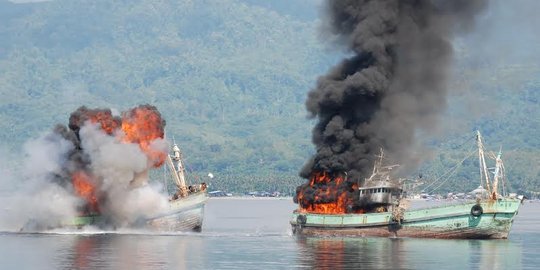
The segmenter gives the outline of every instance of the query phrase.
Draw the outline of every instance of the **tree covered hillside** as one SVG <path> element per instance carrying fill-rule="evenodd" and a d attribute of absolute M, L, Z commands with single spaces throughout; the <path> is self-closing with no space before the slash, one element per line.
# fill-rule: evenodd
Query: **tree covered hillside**
<path fill-rule="evenodd" d="M 176 140 L 182 148 L 189 169 L 203 179 L 210 171 L 217 177 L 208 180 L 211 188 L 239 192 L 263 190 L 291 193 L 302 180 L 296 174 L 313 151 L 310 133 L 314 123 L 308 119 L 304 104 L 306 94 L 315 84 L 317 77 L 327 71 L 343 56 L 343 52 L 329 49 L 331 45 L 319 34 L 321 1 L 301 0 L 268 1 L 256 0 L 189 1 L 185 0 L 82 1 L 58 0 L 45 2 L 18 4 L 5 0 L 0 0 L 0 147 L 2 168 L 17 168 L 23 159 L 20 152 L 24 142 L 49 130 L 57 123 L 67 124 L 70 113 L 82 105 L 113 108 L 119 111 L 143 103 L 149 103 L 158 107 L 167 122 L 167 136 Z M 540 71 L 536 63 L 527 63 L 516 66 L 506 62 L 479 65 L 468 56 L 466 39 L 458 55 L 459 70 L 451 87 L 466 90 L 454 95 L 449 104 L 449 111 L 442 123 L 448 136 L 430 143 L 438 150 L 450 150 L 452 138 L 479 128 L 483 130 L 489 143 L 503 143 L 509 154 L 521 160 L 511 165 L 509 171 L 516 175 L 515 189 L 540 191 L 539 157 L 540 141 L 536 135 L 540 117 L 539 107 Z M 443 159 L 436 154 L 429 172 L 435 175 L 442 172 L 454 159 Z M 479 104 L 499 108 L 488 113 L 471 113 Z M 445 184 L 440 190 L 449 190 L 461 185 Z M 463 172 L 462 182 L 475 176 Z M 466 187 L 477 185 L 468 181 Z"/>
<path fill-rule="evenodd" d="M 17 150 L 26 139 L 36 136 L 57 122 L 66 123 L 70 112 L 82 104 L 120 109 L 142 103 L 153 103 L 161 110 L 168 122 L 167 133 L 181 143 L 192 169 L 257 173 L 260 169 L 294 172 L 307 157 L 310 150 L 309 136 L 310 124 L 306 119 L 303 105 L 305 94 L 316 76 L 324 71 L 333 61 L 324 53 L 315 33 L 316 22 L 284 15 L 272 10 L 238 1 L 129 1 L 125 2 L 97 1 L 86 2 L 72 1 L 56 1 L 29 5 L 15 5 L 4 2 L 3 6 L 24 12 L 21 17 L 3 19 L 0 83 L 3 97 L 1 106 L 3 127 L 2 140 L 11 150 Z"/>

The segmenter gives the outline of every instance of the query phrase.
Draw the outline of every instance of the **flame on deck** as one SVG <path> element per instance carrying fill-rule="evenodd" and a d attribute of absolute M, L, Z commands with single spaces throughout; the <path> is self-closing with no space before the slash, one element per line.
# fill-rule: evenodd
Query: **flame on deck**
<path fill-rule="evenodd" d="M 354 184 L 347 189 L 346 176 L 340 174 L 334 175 L 324 171 L 317 171 L 312 173 L 312 175 L 307 186 L 297 192 L 297 198 L 299 206 L 299 211 L 305 213 L 330 214 L 359 213 L 363 213 L 363 210 L 354 209 L 354 200 L 349 191 L 358 190 L 358 185 Z"/>

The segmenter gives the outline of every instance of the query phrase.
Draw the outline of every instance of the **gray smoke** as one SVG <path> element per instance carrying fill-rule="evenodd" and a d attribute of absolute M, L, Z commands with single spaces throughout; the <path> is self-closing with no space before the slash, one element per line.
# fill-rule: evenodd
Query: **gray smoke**
<path fill-rule="evenodd" d="M 299 174 L 308 179 L 314 171 L 347 172 L 349 181 L 344 183 L 342 188 L 346 189 L 370 173 L 373 160 L 381 147 L 393 162 L 410 164 L 417 146 L 415 139 L 421 132 L 429 132 L 436 124 L 439 114 L 445 109 L 447 92 L 446 81 L 452 57 L 451 39 L 457 33 L 470 30 L 474 22 L 474 18 L 487 4 L 486 0 L 329 0 L 326 6 L 328 17 L 324 28 L 354 55 L 336 66 L 327 74 L 319 78 L 315 89 L 309 92 L 306 106 L 311 116 L 319 120 L 313 131 L 313 141 L 316 146 L 316 153 Z M 298 188 L 298 193 L 313 188 L 306 184 Z"/>
<path fill-rule="evenodd" d="M 162 185 L 149 183 L 148 170 L 161 166 L 169 148 L 167 141 L 163 139 L 165 122 L 156 107 L 149 105 L 140 105 L 123 113 L 121 117 L 114 115 L 110 109 L 92 109 L 82 106 L 70 115 L 69 127 L 59 124 L 50 132 L 34 140 L 27 142 L 24 147 L 25 157 L 22 179 L 21 190 L 11 194 L 9 198 L 2 202 L 3 207 L 0 212 L 0 231 L 38 231 L 60 227 L 61 222 L 72 220 L 76 216 L 100 213 L 107 224 L 99 224 L 119 228 L 133 226 L 140 220 L 153 217 L 168 209 L 168 195 L 162 192 Z M 75 178 L 82 175 L 86 176 L 80 180 L 93 188 L 87 195 L 77 192 Z M 8 177 L 3 166 L 0 166 L 0 192 Z M 122 124 L 130 124 L 130 133 L 123 129 Z M 140 142 L 147 143 L 144 150 Z"/>
<path fill-rule="evenodd" d="M 24 162 L 23 171 L 12 176 L 12 185 L 16 182 L 19 187 L 12 190 L 2 198 L 2 210 L 0 214 L 0 231 L 17 231 L 22 228 L 33 230 L 38 227 L 43 228 L 56 225 L 58 221 L 72 218 L 77 215 L 77 208 L 84 206 L 84 201 L 65 188 L 58 185 L 57 178 L 63 172 L 63 167 L 67 162 L 67 157 L 74 147 L 72 143 L 56 133 L 48 133 L 26 143 L 23 148 Z"/>

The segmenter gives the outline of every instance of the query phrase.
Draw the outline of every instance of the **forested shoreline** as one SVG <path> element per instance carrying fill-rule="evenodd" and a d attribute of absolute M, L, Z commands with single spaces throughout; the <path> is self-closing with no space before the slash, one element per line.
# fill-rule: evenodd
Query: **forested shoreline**
<path fill-rule="evenodd" d="M 210 189 L 227 191 L 239 194 L 257 190 L 293 194 L 296 186 L 305 181 L 298 176 L 298 171 L 314 151 L 311 141 L 311 130 L 315 122 L 308 118 L 304 103 L 308 91 L 314 87 L 317 77 L 325 73 L 346 54 L 320 36 L 320 1 L 300 0 L 259 1 L 255 0 L 195 1 L 75 1 L 63 0 L 21 4 L 0 0 L 0 139 L 1 169 L 15 175 L 25 161 L 23 149 L 26 142 L 50 130 L 58 123 L 67 124 L 70 113 L 83 105 L 91 107 L 109 107 L 120 111 L 138 104 L 153 104 L 160 110 L 167 122 L 166 133 L 181 145 L 190 174 L 210 183 Z M 455 42 L 456 52 L 455 67 L 447 109 L 436 137 L 424 142 L 431 150 L 422 166 L 407 177 L 414 178 L 420 173 L 425 181 L 436 179 L 462 159 L 468 148 L 462 149 L 460 144 L 474 134 L 475 129 L 482 131 L 490 151 L 497 151 L 501 146 L 512 191 L 533 195 L 540 191 L 540 139 L 537 135 L 540 124 L 540 66 L 534 59 L 486 58 L 480 62 L 471 46 L 473 38 L 465 37 Z M 477 160 L 473 158 L 465 161 L 452 180 L 442 184 L 433 192 L 468 191 L 478 186 Z M 204 179 L 210 171 L 216 176 L 211 179 Z"/>

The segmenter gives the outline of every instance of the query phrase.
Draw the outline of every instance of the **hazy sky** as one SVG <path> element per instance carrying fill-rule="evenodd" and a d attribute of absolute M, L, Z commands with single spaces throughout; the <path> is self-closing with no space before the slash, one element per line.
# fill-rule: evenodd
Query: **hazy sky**
<path fill-rule="evenodd" d="M 493 61 L 499 61 L 511 63 L 539 63 L 540 57 L 540 17 L 537 13 L 540 9 L 540 1 L 534 0 L 491 0 L 488 9 L 479 18 L 476 29 L 465 37 L 468 51 L 476 58 L 481 60 L 490 59 Z"/>
<path fill-rule="evenodd" d="M 43 2 L 52 1 L 54 0 L 8 0 L 15 3 L 23 3 L 38 2 Z"/>

